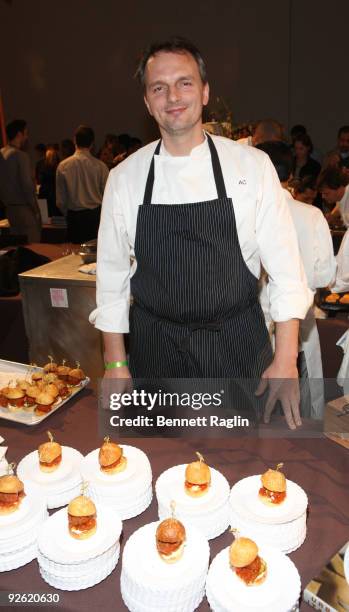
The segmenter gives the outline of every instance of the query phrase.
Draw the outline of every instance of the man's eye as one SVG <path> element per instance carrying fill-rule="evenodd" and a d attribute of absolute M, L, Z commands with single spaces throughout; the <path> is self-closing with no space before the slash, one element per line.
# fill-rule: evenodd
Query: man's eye
<path fill-rule="evenodd" d="M 191 86 L 192 83 L 189 81 L 183 81 L 183 85 L 186 86 Z"/>
<path fill-rule="evenodd" d="M 154 87 L 153 90 L 154 93 L 158 93 L 158 92 L 162 91 L 163 87 L 159 85 L 159 86 Z"/>

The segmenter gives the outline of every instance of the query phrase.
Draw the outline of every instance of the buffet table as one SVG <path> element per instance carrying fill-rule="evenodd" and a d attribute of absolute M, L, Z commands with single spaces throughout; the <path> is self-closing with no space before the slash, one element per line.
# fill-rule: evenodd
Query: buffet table
<path fill-rule="evenodd" d="M 207 439 L 124 439 L 120 441 L 139 447 L 147 453 L 153 469 L 153 483 L 164 470 L 176 464 L 192 461 L 196 450 L 202 451 L 208 464 L 222 472 L 229 481 L 230 486 L 241 478 L 262 472 L 280 461 L 284 462 L 287 477 L 296 482 L 307 492 L 309 502 L 308 534 L 304 545 L 290 556 L 299 570 L 303 588 L 349 537 L 349 451 L 324 438 L 305 438 L 289 431 L 286 438 L 280 439 L 261 438 Z M 57 440 L 62 444 L 74 447 L 84 454 L 100 446 L 102 439 L 97 430 L 97 399 L 91 390 L 84 390 L 78 398 L 68 403 L 40 425 L 33 427 L 25 427 L 4 421 L 0 423 L 0 432 L 9 448 L 7 455 L 8 461 L 18 461 L 44 441 L 48 427 L 55 435 Z M 126 610 L 120 595 L 121 558 L 116 568 L 107 579 L 93 588 L 77 592 L 57 591 L 41 580 L 36 561 L 14 571 L 0 574 L 0 589 L 18 592 L 59 592 L 60 602 L 55 607 L 66 612 L 105 610 Z M 157 520 L 157 505 L 154 498 L 151 506 L 140 516 L 123 522 L 122 547 L 133 532 L 142 525 Z M 232 537 L 227 530 L 222 536 L 210 541 L 211 559 L 222 549 L 231 543 Z M 209 608 L 205 599 L 198 609 L 207 612 Z M 310 609 L 304 602 L 301 607 L 302 612 Z"/>

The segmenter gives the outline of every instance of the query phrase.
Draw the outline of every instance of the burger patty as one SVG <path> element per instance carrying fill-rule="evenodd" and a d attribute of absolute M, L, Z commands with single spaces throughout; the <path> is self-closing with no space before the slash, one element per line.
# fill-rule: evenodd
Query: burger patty
<path fill-rule="evenodd" d="M 34 405 L 36 402 L 35 398 L 30 396 L 27 396 L 26 399 L 26 404 L 30 406 Z"/>
<path fill-rule="evenodd" d="M 40 460 L 40 465 L 47 467 L 51 467 L 52 466 L 57 465 L 61 462 L 62 458 L 62 455 L 58 455 L 55 459 L 50 462 L 44 462 Z"/>
<path fill-rule="evenodd" d="M 10 399 L 8 399 L 8 403 L 12 405 L 12 406 L 21 407 L 24 405 L 25 396 L 24 396 L 20 398 Z"/>
<path fill-rule="evenodd" d="M 51 411 L 53 402 L 51 404 L 47 405 L 45 405 L 37 403 L 36 404 L 37 409 L 41 411 L 42 412 L 47 413 Z"/>
<path fill-rule="evenodd" d="M 183 541 L 178 541 L 171 543 L 167 542 L 163 542 L 159 540 L 157 540 L 157 548 L 160 554 L 168 555 L 174 552 L 181 546 L 182 542 Z"/>
<path fill-rule="evenodd" d="M 72 385 L 78 385 L 80 384 L 82 379 L 75 378 L 70 376 L 67 377 L 67 382 Z"/>
<path fill-rule="evenodd" d="M 254 582 L 259 574 L 261 570 L 262 563 L 260 558 L 258 555 L 255 560 L 250 564 L 242 568 L 235 568 L 236 573 L 246 584 L 250 584 Z"/>
<path fill-rule="evenodd" d="M 0 406 L 3 407 L 7 407 L 8 403 L 8 402 L 7 398 L 3 395 L 0 395 Z"/>
<path fill-rule="evenodd" d="M 204 489 L 208 488 L 208 483 L 201 484 L 197 484 L 191 483 L 187 481 L 185 481 L 185 487 L 189 489 L 193 489 L 198 488 L 201 490 L 206 490 Z"/>
<path fill-rule="evenodd" d="M 259 490 L 259 494 L 262 496 L 268 497 L 271 502 L 275 504 L 279 504 L 284 501 L 284 500 L 286 496 L 286 491 L 284 492 L 277 492 L 271 491 L 263 487 Z"/>
<path fill-rule="evenodd" d="M 122 458 L 121 456 L 119 459 L 112 463 L 108 465 L 104 465 L 102 466 L 103 470 L 107 470 L 115 468 L 120 462 Z"/>
<path fill-rule="evenodd" d="M 95 527 L 96 523 L 96 514 L 92 515 L 79 517 L 75 516 L 73 516 L 68 513 L 68 516 L 69 528 L 78 528 L 82 531 L 87 530 L 89 530 Z"/>
<path fill-rule="evenodd" d="M 12 504 L 16 503 L 25 496 L 25 495 L 24 491 L 20 491 L 19 493 L 0 493 L 0 503 L 3 504 L 8 504 L 12 505 Z"/>

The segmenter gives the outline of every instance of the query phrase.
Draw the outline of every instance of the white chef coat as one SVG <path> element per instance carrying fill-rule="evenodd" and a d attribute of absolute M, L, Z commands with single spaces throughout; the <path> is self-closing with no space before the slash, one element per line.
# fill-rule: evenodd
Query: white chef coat
<path fill-rule="evenodd" d="M 334 255 L 331 235 L 327 221 L 319 209 L 311 205 L 294 200 L 289 192 L 284 189 L 286 199 L 296 230 L 300 252 L 304 266 L 309 288 L 314 291 L 318 288 L 325 287 L 333 281 L 336 271 L 336 260 Z M 309 380 L 312 409 L 312 417 L 322 417 L 324 406 L 323 384 L 321 380 L 323 376 L 320 344 L 316 321 L 312 307 L 310 307 L 305 318 L 300 322 L 300 345 L 299 350 L 304 352 Z M 270 329 L 271 319 L 268 309 L 268 300 L 266 296 L 266 289 L 263 285 L 260 298 L 268 329 Z"/>
<path fill-rule="evenodd" d="M 337 272 L 334 284 L 331 289 L 332 292 L 349 292 L 349 230 L 348 228 L 342 239 L 340 247 L 338 253 L 336 257 L 337 263 Z"/>
<path fill-rule="evenodd" d="M 345 186 L 345 191 L 343 196 L 341 200 L 337 203 L 335 207 L 332 211 L 332 214 L 337 211 L 339 210 L 344 224 L 347 227 L 349 227 L 349 185 Z"/>
<path fill-rule="evenodd" d="M 312 301 L 312 295 L 307 286 L 304 271 L 297 247 L 297 238 L 277 175 L 267 155 L 252 147 L 242 146 L 224 137 L 212 136 L 221 164 L 228 197 L 232 198 L 239 240 L 243 257 L 250 271 L 258 278 L 260 274 L 261 262 L 269 274 L 271 313 L 274 321 L 285 321 L 294 318 L 303 319 Z M 97 308 L 90 314 L 90 322 L 102 331 L 125 333 L 129 332 L 130 259 L 134 254 L 134 247 L 138 209 L 143 201 L 146 180 L 157 142 L 149 144 L 129 157 L 110 172 L 103 199 L 101 221 L 98 237 L 97 272 Z M 171 156 L 161 144 L 160 155 L 155 156 L 155 177 L 152 204 L 182 204 L 216 199 L 217 195 L 207 138 L 192 150 L 189 156 Z"/>

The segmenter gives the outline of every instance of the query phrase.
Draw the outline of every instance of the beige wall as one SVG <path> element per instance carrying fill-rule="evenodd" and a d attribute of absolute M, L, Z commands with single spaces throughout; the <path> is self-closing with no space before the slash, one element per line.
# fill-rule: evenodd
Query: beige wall
<path fill-rule="evenodd" d="M 60 140 L 71 135 L 76 125 L 83 122 L 94 126 L 99 142 L 107 131 L 128 132 L 147 140 L 156 136 L 156 131 L 143 106 L 141 94 L 133 78 L 138 51 L 150 40 L 180 34 L 191 38 L 199 47 L 207 60 L 212 96 L 223 96 L 233 111 L 234 121 L 253 120 L 262 117 L 275 117 L 287 125 L 299 122 L 307 124 L 317 146 L 325 150 L 332 146 L 337 128 L 341 123 L 349 123 L 349 111 L 343 90 L 346 84 L 347 60 L 346 28 L 349 21 L 349 2 L 345 0 L 248 0 L 202 1 L 178 0 L 173 3 L 165 0 L 121 2 L 117 0 L 12 0 L 12 4 L 0 2 L 1 34 L 0 38 L 1 86 L 7 120 L 22 116 L 29 121 L 32 143 Z"/>

